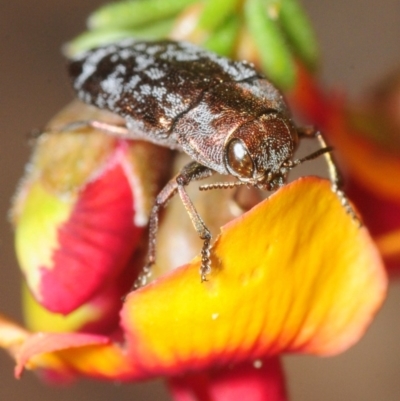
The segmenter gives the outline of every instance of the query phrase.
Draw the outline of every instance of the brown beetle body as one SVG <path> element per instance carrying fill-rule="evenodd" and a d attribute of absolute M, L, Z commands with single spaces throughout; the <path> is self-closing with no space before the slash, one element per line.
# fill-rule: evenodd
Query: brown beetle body
<path fill-rule="evenodd" d="M 196 211 L 184 188 L 192 181 L 205 178 L 215 173 L 235 176 L 241 184 L 252 185 L 262 189 L 275 190 L 285 184 L 289 170 L 304 161 L 325 154 L 329 165 L 333 187 L 344 205 L 349 209 L 347 199 L 339 188 L 339 176 L 324 141 L 319 133 L 300 130 L 294 126 L 283 98 L 279 91 L 249 63 L 230 60 L 219 56 L 191 44 L 167 40 L 155 42 L 128 40 L 91 50 L 71 61 L 69 70 L 73 85 L 80 99 L 85 102 L 116 113 L 125 119 L 126 126 L 122 128 L 96 122 L 86 122 L 111 134 L 124 136 L 131 139 L 141 139 L 187 153 L 193 161 L 168 183 L 158 196 L 150 217 L 149 262 L 140 278 L 139 286 L 145 283 L 151 266 L 155 261 L 155 237 L 157 232 L 159 211 L 175 193 L 179 194 L 198 234 L 203 239 L 201 276 L 204 281 L 211 267 L 209 258 L 211 234 Z M 300 137 L 318 137 L 323 148 L 303 159 L 292 160 Z M 215 185 L 208 188 L 221 188 L 225 186 Z"/>
<path fill-rule="evenodd" d="M 248 183 L 271 189 L 284 182 L 284 177 L 278 177 L 282 163 L 291 159 L 297 145 L 297 132 L 292 123 L 282 96 L 277 89 L 248 63 L 233 61 L 213 54 L 191 44 L 171 41 L 149 42 L 126 40 L 118 44 L 114 44 L 92 50 L 79 57 L 70 64 L 70 74 L 79 97 L 84 101 L 115 112 L 125 118 L 130 138 L 139 138 L 185 152 L 195 161 L 221 174 L 231 174 Z M 235 152 L 231 149 L 231 158 L 227 158 L 230 141 L 236 139 L 236 151 L 247 151 L 254 163 L 251 176 L 241 174 L 241 170 L 229 164 Z M 271 186 L 266 177 L 268 173 L 276 178 Z M 240 141 L 242 149 L 237 148 Z"/>

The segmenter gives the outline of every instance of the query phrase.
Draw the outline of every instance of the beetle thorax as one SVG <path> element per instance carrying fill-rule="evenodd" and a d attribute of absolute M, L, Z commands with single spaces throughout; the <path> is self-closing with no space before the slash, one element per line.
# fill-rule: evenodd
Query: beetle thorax
<path fill-rule="evenodd" d="M 285 163 L 292 159 L 295 150 L 298 142 L 297 132 L 290 119 L 275 112 L 271 112 L 262 115 L 256 119 L 244 124 L 230 135 L 225 144 L 225 161 L 226 167 L 229 172 L 240 180 L 264 189 L 270 190 L 274 190 L 285 183 L 288 170 L 285 166 Z"/>

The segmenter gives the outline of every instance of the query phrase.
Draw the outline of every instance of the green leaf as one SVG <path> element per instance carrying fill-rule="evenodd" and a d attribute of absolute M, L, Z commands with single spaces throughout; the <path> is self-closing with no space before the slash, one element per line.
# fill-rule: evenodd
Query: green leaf
<path fill-rule="evenodd" d="M 313 29 L 306 14 L 304 12 L 297 0 L 283 0 L 279 16 L 279 19 L 287 37 L 293 47 L 294 51 L 309 68 L 314 69 L 318 60 L 318 46 Z"/>
<path fill-rule="evenodd" d="M 196 0 L 175 0 L 171 1 L 163 0 L 129 0 L 105 5 L 93 13 L 88 20 L 88 25 L 90 29 L 126 29 L 133 28 L 148 24 L 167 18 L 173 17 L 189 5 L 196 2 Z"/>
<path fill-rule="evenodd" d="M 293 86 L 295 82 L 295 66 L 294 61 L 287 43 L 277 22 L 277 17 L 279 13 L 280 2 L 268 0 L 247 0 L 245 4 L 245 17 L 247 26 L 252 37 L 259 51 L 263 70 L 276 85 L 283 89 L 287 89 Z"/>
<path fill-rule="evenodd" d="M 203 43 L 204 47 L 220 55 L 228 57 L 232 56 L 233 51 L 240 27 L 240 19 L 236 16 L 232 16 L 226 23 L 221 26 Z"/>
<path fill-rule="evenodd" d="M 239 0 L 208 0 L 205 2 L 205 6 L 200 17 L 198 25 L 200 28 L 211 32 L 216 29 L 225 22 L 225 20 L 234 14 L 239 5 Z"/>

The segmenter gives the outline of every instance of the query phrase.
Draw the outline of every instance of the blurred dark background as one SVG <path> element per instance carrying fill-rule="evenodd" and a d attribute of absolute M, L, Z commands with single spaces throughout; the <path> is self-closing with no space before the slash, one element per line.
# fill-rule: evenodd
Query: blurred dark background
<path fill-rule="evenodd" d="M 0 0 L 0 130 L 1 134 L 0 157 L 0 311 L 20 320 L 20 278 L 13 250 L 12 232 L 7 217 L 11 197 L 22 173 L 30 151 L 26 135 L 34 128 L 43 127 L 49 118 L 73 98 L 67 81 L 64 63 L 60 50 L 62 44 L 83 30 L 86 16 L 103 2 L 94 0 L 46 1 Z M 303 0 L 320 40 L 323 57 L 323 76 L 326 83 L 346 90 L 354 98 L 361 97 L 364 88 L 394 67 L 400 65 L 400 2 L 396 0 L 383 0 L 376 2 L 359 0 L 322 2 L 317 0 Z M 392 285 L 385 306 L 362 341 L 345 354 L 332 358 L 288 357 L 284 360 L 293 401 L 340 400 L 365 401 L 395 401 L 400 399 L 400 325 L 399 321 L 400 287 L 399 283 Z M 45 387 L 28 371 L 20 382 L 13 379 L 13 363 L 3 351 L 0 355 L 0 401 L 68 400 L 169 400 L 168 395 L 162 384 L 154 382 L 144 384 L 122 385 L 82 380 L 70 388 Z"/>

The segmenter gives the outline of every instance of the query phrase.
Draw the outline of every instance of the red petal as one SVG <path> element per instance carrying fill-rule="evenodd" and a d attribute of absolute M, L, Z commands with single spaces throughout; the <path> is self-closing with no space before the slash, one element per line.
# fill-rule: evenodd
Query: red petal
<path fill-rule="evenodd" d="M 211 370 L 206 372 L 178 377 L 173 378 L 169 382 L 172 394 L 175 401 L 241 401 L 247 400 L 256 401 L 283 401 L 287 400 L 283 375 L 279 360 L 278 358 L 271 358 L 263 361 L 259 360 L 252 362 L 248 362 L 234 367 Z"/>
<path fill-rule="evenodd" d="M 304 66 L 298 63 L 297 67 L 297 79 L 294 88 L 287 94 L 288 100 L 293 108 L 302 116 L 317 126 L 320 127 L 324 125 L 326 121 L 327 115 L 329 112 L 329 103 L 323 92 L 319 86 L 316 80 Z"/>
<path fill-rule="evenodd" d="M 55 312 L 67 313 L 75 309 L 89 299 L 110 279 L 118 275 L 124 267 L 143 229 L 133 224 L 134 206 L 132 191 L 122 165 L 117 163 L 96 179 L 88 184 L 81 192 L 68 220 L 59 230 L 58 238 L 59 246 L 53 255 L 54 268 L 42 267 L 41 272 L 41 303 L 48 309 Z"/>

